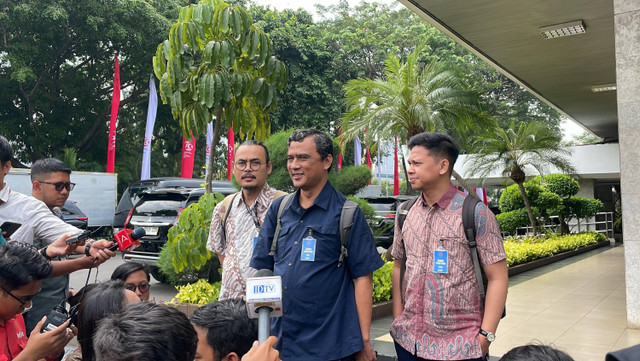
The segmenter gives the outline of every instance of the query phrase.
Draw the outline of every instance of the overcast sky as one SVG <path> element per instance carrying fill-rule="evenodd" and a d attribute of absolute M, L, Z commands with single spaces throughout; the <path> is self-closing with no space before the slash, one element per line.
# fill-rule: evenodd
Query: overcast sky
<path fill-rule="evenodd" d="M 320 1 L 314 0 L 251 0 L 255 3 L 262 5 L 268 5 L 278 10 L 303 8 L 315 16 L 315 4 L 320 3 L 325 6 L 334 5 L 339 3 L 339 0 L 324 0 Z M 583 129 L 574 122 L 570 120 L 566 120 L 562 122 L 562 127 L 564 130 L 564 138 L 568 140 L 575 136 L 583 133 Z M 367 2 L 374 2 L 390 4 L 398 1 L 395 0 L 378 0 L 374 1 L 368 0 L 364 0 Z M 350 6 L 355 6 L 363 0 L 348 0 Z M 405 5 L 399 4 L 400 7 Z"/>

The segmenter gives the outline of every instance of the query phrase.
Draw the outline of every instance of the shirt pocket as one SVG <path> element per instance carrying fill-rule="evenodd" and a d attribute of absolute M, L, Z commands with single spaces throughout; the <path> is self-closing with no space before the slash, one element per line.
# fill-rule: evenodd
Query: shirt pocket
<path fill-rule="evenodd" d="M 316 245 L 315 262 L 330 263 L 338 261 L 341 250 L 341 242 L 338 227 L 334 225 L 317 225 L 311 226 L 312 230 L 312 236 L 316 241 Z M 305 236 L 308 237 L 308 230 Z"/>

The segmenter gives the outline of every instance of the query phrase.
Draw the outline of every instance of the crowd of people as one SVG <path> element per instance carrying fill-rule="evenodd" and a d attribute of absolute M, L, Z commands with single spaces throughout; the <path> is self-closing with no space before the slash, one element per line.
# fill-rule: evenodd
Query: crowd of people
<path fill-rule="evenodd" d="M 150 278 L 148 266 L 131 261 L 118 267 L 107 282 L 88 285 L 76 292 L 69 292 L 69 273 L 98 266 L 114 256 L 111 240 L 92 240 L 69 245 L 65 240 L 81 231 L 63 222 L 58 211 L 73 189 L 70 168 L 57 158 L 38 159 L 31 167 L 32 196 L 12 191 L 3 179 L 11 168 L 12 148 L 8 141 L 0 135 L 0 222 L 10 221 L 21 225 L 13 234 L 2 233 L 0 253 L 0 360 L 20 360 L 61 359 L 66 344 L 77 335 L 79 347 L 65 359 L 77 361 L 180 360 L 243 360 L 247 361 L 296 360 L 314 361 L 339 360 L 376 361 L 370 333 L 373 285 L 372 273 L 384 264 L 362 211 L 355 207 L 327 180 L 333 161 L 333 141 L 324 133 L 314 129 L 295 130 L 288 139 L 287 169 L 296 190 L 291 195 L 268 186 L 266 180 L 272 169 L 268 149 L 260 142 L 250 140 L 237 147 L 234 158 L 234 177 L 242 190 L 225 198 L 213 211 L 207 248 L 218 256 L 223 271 L 219 300 L 199 308 L 190 318 L 173 307 L 150 301 Z M 462 220 L 465 195 L 451 184 L 451 174 L 459 152 L 451 136 L 430 132 L 414 135 L 409 142 L 408 181 L 420 194 L 406 211 L 404 224 L 396 224 L 391 254 L 394 258 L 393 277 L 393 322 L 390 330 L 399 360 L 487 360 L 506 302 L 508 279 L 505 253 L 495 215 L 481 202 L 472 210 L 478 259 L 488 282 L 484 299 L 481 295 Z M 282 281 L 282 316 L 271 318 L 270 337 L 259 345 L 257 321 L 248 316 L 245 297 L 246 281 L 261 270 L 270 270 Z M 530 345 L 517 348 L 504 355 L 503 360 L 571 360 L 569 356 L 548 346 Z M 49 323 L 48 314 L 61 305 L 68 318 L 59 325 Z M 80 254 L 76 259 L 65 259 L 71 253 Z"/>

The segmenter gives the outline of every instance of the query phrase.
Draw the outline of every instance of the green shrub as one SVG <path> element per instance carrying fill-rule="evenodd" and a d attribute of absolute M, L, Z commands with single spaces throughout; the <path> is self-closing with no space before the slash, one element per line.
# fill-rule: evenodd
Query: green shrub
<path fill-rule="evenodd" d="M 579 197 L 571 197 L 573 198 L 565 199 L 564 202 L 565 210 L 566 214 L 574 216 L 578 218 L 584 218 L 593 217 L 596 213 L 601 211 L 604 207 L 602 202 L 598 199 Z"/>
<path fill-rule="evenodd" d="M 213 284 L 208 283 L 206 280 L 200 278 L 197 282 L 177 287 L 178 292 L 175 297 L 171 301 L 171 303 L 176 303 L 176 301 L 183 303 L 197 304 L 202 305 L 217 301 L 219 297 L 220 287 L 220 281 Z"/>
<path fill-rule="evenodd" d="M 561 197 L 565 198 L 573 196 L 579 191 L 580 187 L 578 181 L 572 177 L 568 175 L 564 174 L 552 174 L 544 176 L 541 180 L 541 184 L 545 190 L 555 193 Z"/>
<path fill-rule="evenodd" d="M 513 184 L 505 189 L 500 196 L 499 205 L 500 212 L 509 212 L 517 209 L 524 208 L 524 202 L 517 184 Z M 530 202 L 533 206 L 536 202 L 539 195 L 543 190 L 542 187 L 534 181 L 526 182 L 524 183 L 524 187 Z"/>
<path fill-rule="evenodd" d="M 581 247 L 592 245 L 606 240 L 606 237 L 602 234 L 594 232 L 584 232 L 562 236 L 551 235 L 540 237 L 529 237 L 521 239 L 515 238 L 505 239 L 504 246 L 507 257 L 507 264 L 509 267 L 568 251 L 575 250 Z"/>
<path fill-rule="evenodd" d="M 329 179 L 332 185 L 339 191 L 345 195 L 353 195 L 368 184 L 371 178 L 371 170 L 365 165 L 358 166 L 350 166 L 344 167 L 340 173 L 336 173 L 330 172 Z"/>
<path fill-rule="evenodd" d="M 517 228 L 529 226 L 530 224 L 527 212 L 525 208 L 521 208 L 515 210 L 498 214 L 496 216 L 500 230 L 503 232 L 511 234 L 515 234 Z M 538 212 L 537 208 L 533 207 L 532 206 L 532 211 L 537 218 Z"/>
<path fill-rule="evenodd" d="M 373 302 L 376 303 L 387 301 L 391 299 L 392 291 L 392 278 L 393 262 L 386 262 L 382 267 L 373 272 Z"/>
<path fill-rule="evenodd" d="M 374 217 L 376 213 L 375 209 L 365 200 L 357 197 L 352 196 L 348 196 L 347 198 L 357 203 L 364 215 L 367 219 Z"/>

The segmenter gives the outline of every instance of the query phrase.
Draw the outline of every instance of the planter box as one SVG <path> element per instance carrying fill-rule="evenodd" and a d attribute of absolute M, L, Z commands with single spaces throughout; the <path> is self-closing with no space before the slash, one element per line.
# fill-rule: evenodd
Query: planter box
<path fill-rule="evenodd" d="M 393 314 L 393 307 L 392 300 L 382 302 L 374 304 L 373 303 L 372 312 L 372 319 L 375 320 L 390 316 Z"/>
<path fill-rule="evenodd" d="M 606 240 L 596 244 L 579 248 L 575 250 L 561 253 L 529 262 L 510 267 L 508 268 L 509 276 L 512 276 L 528 271 L 568 258 L 577 255 L 596 249 L 601 247 L 610 245 L 610 241 Z"/>
<path fill-rule="evenodd" d="M 174 307 L 185 314 L 189 319 L 193 313 L 199 308 L 204 305 L 195 304 L 181 303 L 168 303 L 169 306 L 173 306 Z"/>

